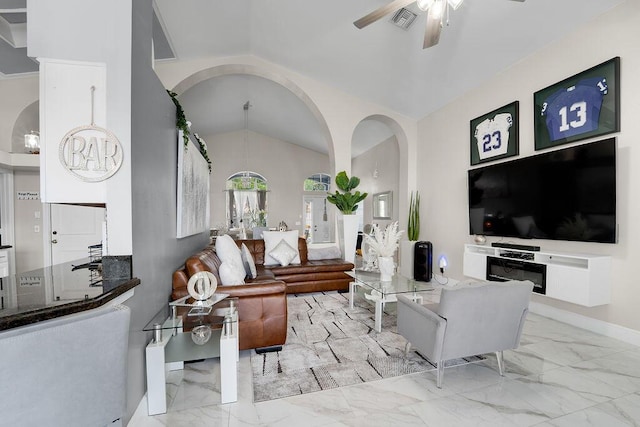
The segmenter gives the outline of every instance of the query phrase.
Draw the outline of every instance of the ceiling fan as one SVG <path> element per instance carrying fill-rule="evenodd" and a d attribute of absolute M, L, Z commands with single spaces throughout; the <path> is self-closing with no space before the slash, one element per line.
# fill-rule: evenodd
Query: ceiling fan
<path fill-rule="evenodd" d="M 389 14 L 416 2 L 419 9 L 423 11 L 427 12 L 426 28 L 424 37 L 423 48 L 424 49 L 434 46 L 439 42 L 440 35 L 443 24 L 443 19 L 450 6 L 455 10 L 462 4 L 463 0 L 396 0 L 375 10 L 354 22 L 354 24 L 357 28 L 361 29 Z M 513 1 L 523 2 L 526 0 L 510 0 Z"/>

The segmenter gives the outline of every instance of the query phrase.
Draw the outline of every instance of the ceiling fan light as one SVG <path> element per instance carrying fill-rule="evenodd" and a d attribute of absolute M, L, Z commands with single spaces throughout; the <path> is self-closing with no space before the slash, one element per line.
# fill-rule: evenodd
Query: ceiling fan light
<path fill-rule="evenodd" d="M 434 0 L 417 0 L 416 2 L 419 9 L 420 9 L 423 11 L 425 11 L 429 9 L 434 2 Z"/>
<path fill-rule="evenodd" d="M 463 0 L 448 0 L 449 5 L 455 10 L 462 4 Z"/>
<path fill-rule="evenodd" d="M 432 18 L 435 20 L 439 19 L 442 17 L 446 3 L 447 0 L 435 0 L 431 7 L 430 8 L 430 13 L 432 14 Z"/>

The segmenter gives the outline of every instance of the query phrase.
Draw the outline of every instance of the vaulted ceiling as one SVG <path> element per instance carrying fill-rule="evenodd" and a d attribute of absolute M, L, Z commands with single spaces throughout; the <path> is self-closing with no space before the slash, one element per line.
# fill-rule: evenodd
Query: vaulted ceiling
<path fill-rule="evenodd" d="M 465 0 L 459 9 L 450 12 L 448 25 L 443 28 L 439 44 L 429 49 L 422 49 L 426 16 L 414 3 L 407 7 L 418 15 L 408 31 L 394 26 L 389 16 L 359 30 L 352 24 L 356 20 L 391 0 L 326 0 L 313 2 L 302 0 L 231 0 L 225 1 L 179 0 L 154 0 L 157 19 L 154 34 L 157 58 L 187 59 L 214 56 L 254 55 L 315 79 L 343 91 L 416 119 L 420 119 L 467 92 L 516 62 L 594 19 L 624 0 L 527 0 L 523 3 L 505 0 Z M 324 143 L 318 129 L 314 129 L 310 114 L 297 99 L 267 80 L 246 76 L 227 76 L 200 83 L 198 89 L 183 95 L 185 108 L 196 129 L 204 135 L 243 128 L 243 103 L 251 100 L 250 127 L 254 131 L 323 151 Z M 33 71 L 35 62 L 27 57 L 20 43 L 12 47 L 10 37 L 19 39 L 26 16 L 21 9 L 26 7 L 26 0 L 0 0 L 0 74 L 13 75 L 20 70 Z M 283 125 L 275 126 L 280 118 L 269 117 L 275 105 L 287 119 Z M 380 141 L 389 137 L 378 130 L 372 132 L 364 125 L 358 132 L 380 135 Z M 205 114 L 204 105 L 213 110 L 216 114 Z M 375 144 L 368 135 L 366 144 Z"/>

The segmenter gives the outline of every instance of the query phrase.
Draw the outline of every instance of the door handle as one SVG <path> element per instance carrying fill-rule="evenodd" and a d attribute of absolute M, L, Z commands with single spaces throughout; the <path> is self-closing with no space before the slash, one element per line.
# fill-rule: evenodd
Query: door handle
<path fill-rule="evenodd" d="M 57 244 L 58 243 L 57 239 L 55 239 L 50 242 L 53 244 Z"/>

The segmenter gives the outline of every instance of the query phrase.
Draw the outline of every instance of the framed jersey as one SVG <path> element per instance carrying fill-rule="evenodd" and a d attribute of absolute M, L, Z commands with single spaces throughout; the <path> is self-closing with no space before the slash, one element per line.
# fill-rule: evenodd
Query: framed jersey
<path fill-rule="evenodd" d="M 471 165 L 477 164 L 488 161 L 500 159 L 517 155 L 519 152 L 519 133 L 518 118 L 519 102 L 516 101 L 474 119 L 470 123 L 470 153 Z"/>
<path fill-rule="evenodd" d="M 539 150 L 584 139 L 620 131 L 620 87 L 619 83 L 620 58 L 616 57 L 534 93 L 534 116 L 535 150 Z"/>

